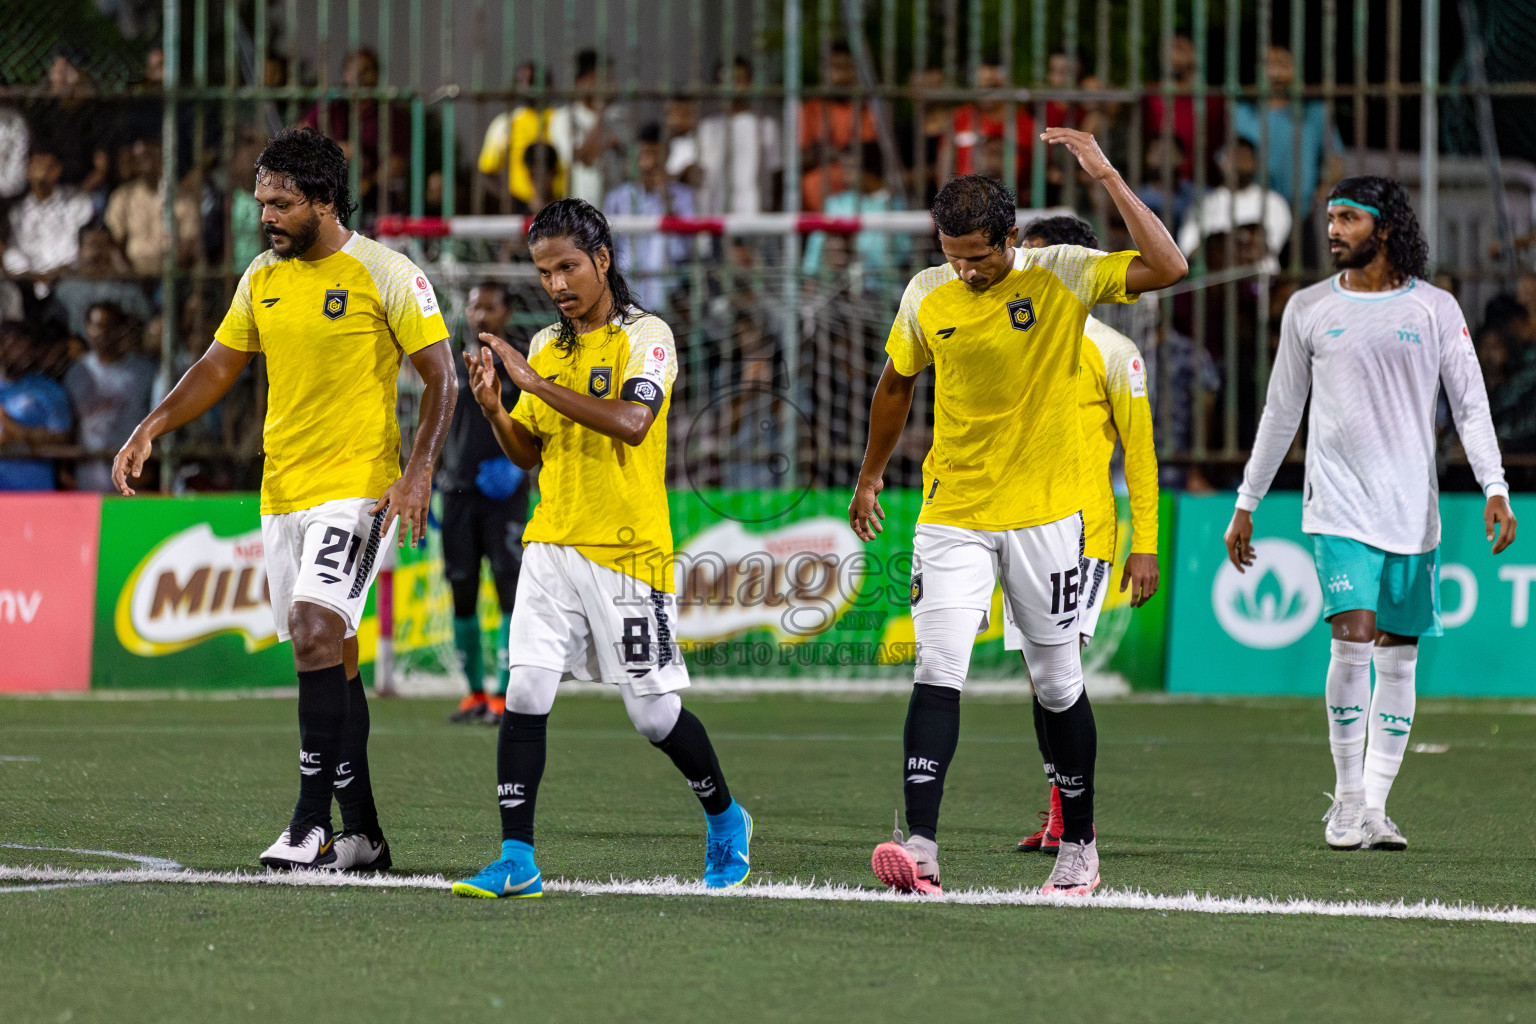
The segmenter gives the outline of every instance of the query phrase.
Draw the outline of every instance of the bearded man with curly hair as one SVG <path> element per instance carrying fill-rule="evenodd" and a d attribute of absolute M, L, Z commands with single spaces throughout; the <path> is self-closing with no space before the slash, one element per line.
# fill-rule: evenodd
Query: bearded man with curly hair
<path fill-rule="evenodd" d="M 1443 389 L 1473 472 L 1486 497 L 1485 533 L 1495 555 L 1513 543 L 1516 529 L 1478 358 L 1456 297 L 1426 281 L 1428 249 L 1403 185 L 1385 177 L 1351 177 L 1333 187 L 1327 205 L 1329 247 L 1338 273 L 1293 295 L 1283 313 L 1280 344 L 1262 417 L 1225 540 L 1229 558 L 1240 573 L 1254 564 L 1252 512 L 1259 506 L 1295 436 L 1310 391 L 1302 529 L 1313 537 L 1314 556 L 1333 637 L 1324 694 L 1337 784 L 1325 823 L 1325 841 L 1332 849 L 1404 850 L 1407 841 L 1384 807 L 1406 749 L 1413 720 L 1418 641 L 1443 634 L 1438 594 L 1440 527 L 1435 453 L 1437 394 Z"/>

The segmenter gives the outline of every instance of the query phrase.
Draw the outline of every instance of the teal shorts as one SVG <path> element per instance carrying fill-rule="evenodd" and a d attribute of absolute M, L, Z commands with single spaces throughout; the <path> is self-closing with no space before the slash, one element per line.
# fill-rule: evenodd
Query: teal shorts
<path fill-rule="evenodd" d="M 1353 539 L 1327 535 L 1313 535 L 1314 561 L 1323 593 L 1324 619 L 1352 610 L 1367 610 L 1375 612 L 1377 630 L 1406 637 L 1443 636 L 1439 595 L 1439 547 L 1422 554 L 1403 555 L 1387 552 Z"/>

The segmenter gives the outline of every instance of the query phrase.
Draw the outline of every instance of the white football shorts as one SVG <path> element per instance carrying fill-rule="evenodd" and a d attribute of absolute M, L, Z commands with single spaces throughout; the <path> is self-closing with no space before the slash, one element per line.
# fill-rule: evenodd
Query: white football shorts
<path fill-rule="evenodd" d="M 915 530 L 912 589 L 913 620 L 929 611 L 960 608 L 981 612 L 978 633 L 988 629 L 992 593 L 999 580 L 1002 587 L 1005 637 L 1011 625 L 1037 645 L 1057 645 L 1076 638 L 1082 597 L 1082 521 L 1079 513 L 1051 523 L 1003 531 L 990 531 L 921 523 Z"/>
<path fill-rule="evenodd" d="M 536 542 L 526 545 L 508 636 L 509 665 L 550 669 L 581 679 L 614 684 L 629 683 L 638 695 L 654 695 L 683 689 L 690 684 L 687 668 L 672 631 L 677 620 L 675 595 L 658 591 L 632 577 L 592 561 L 571 546 Z"/>
<path fill-rule="evenodd" d="M 385 515 L 372 515 L 369 511 L 378 501 L 374 498 L 348 498 L 329 501 L 305 510 L 260 517 L 271 605 L 280 641 L 289 641 L 288 617 L 293 601 L 307 601 L 333 610 L 345 620 L 347 638 L 356 635 L 371 586 L 387 550 L 394 544 L 399 519 L 394 520 L 386 534 L 381 533 Z"/>
<path fill-rule="evenodd" d="M 1105 603 L 1113 574 L 1113 565 L 1101 559 L 1085 556 L 1082 561 L 1081 582 L 1078 595 L 1078 620 L 1077 631 L 1080 636 L 1091 638 L 1094 634 Z M 1023 633 L 1004 615 L 1004 641 L 1006 650 L 1023 650 Z"/>

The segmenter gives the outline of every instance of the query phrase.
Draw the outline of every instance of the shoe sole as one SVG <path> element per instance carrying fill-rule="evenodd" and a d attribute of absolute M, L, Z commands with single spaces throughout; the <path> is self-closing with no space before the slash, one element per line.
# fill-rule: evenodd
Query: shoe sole
<path fill-rule="evenodd" d="M 307 863 L 290 861 L 278 858 L 260 858 L 259 862 L 270 870 L 276 871 L 315 870 L 326 868 L 333 864 L 336 859 L 334 851 L 331 851 L 316 861 Z"/>
<path fill-rule="evenodd" d="M 451 888 L 452 893 L 457 896 L 473 898 L 488 899 L 527 898 L 541 898 L 542 892 L 508 894 L 498 893 L 483 889 L 465 882 L 454 882 Z"/>
<path fill-rule="evenodd" d="M 940 894 L 942 889 L 918 876 L 915 859 L 898 843 L 888 842 L 878 845 L 872 854 L 871 866 L 878 879 L 889 887 L 905 893 Z"/>
<path fill-rule="evenodd" d="M 1373 843 L 1368 846 L 1364 847 L 1371 850 L 1384 851 L 1405 851 L 1407 847 L 1406 841 L 1399 842 L 1397 841 L 1386 840 Z"/>
<path fill-rule="evenodd" d="M 1325 843 L 1330 849 L 1343 852 L 1361 849 L 1363 844 L 1361 840 L 1351 844 L 1337 844 L 1331 841 L 1325 839 Z"/>
<path fill-rule="evenodd" d="M 1100 876 L 1096 874 L 1093 880 L 1089 883 L 1079 885 L 1063 887 L 1054 887 L 1048 883 L 1040 888 L 1041 895 L 1053 895 L 1086 896 L 1092 893 L 1101 883 Z"/>

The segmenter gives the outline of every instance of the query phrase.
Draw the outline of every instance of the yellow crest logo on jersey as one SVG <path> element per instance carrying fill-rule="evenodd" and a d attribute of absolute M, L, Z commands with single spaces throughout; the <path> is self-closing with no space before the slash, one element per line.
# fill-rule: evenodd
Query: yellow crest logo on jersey
<path fill-rule="evenodd" d="M 1036 317 L 1030 296 L 1007 303 L 1007 307 L 1011 323 L 1014 328 L 1023 331 L 1029 331 L 1036 323 Z"/>
<path fill-rule="evenodd" d="M 600 398 L 607 398 L 611 392 L 612 374 L 612 366 L 600 366 L 591 368 L 588 389 L 590 395 Z"/>
<path fill-rule="evenodd" d="M 912 576 L 910 588 L 910 602 L 914 607 L 921 599 L 923 590 L 922 585 L 922 573 L 917 573 Z"/>
<path fill-rule="evenodd" d="M 331 289 L 325 293 L 323 312 L 328 319 L 336 320 L 346 313 L 348 289 Z"/>

